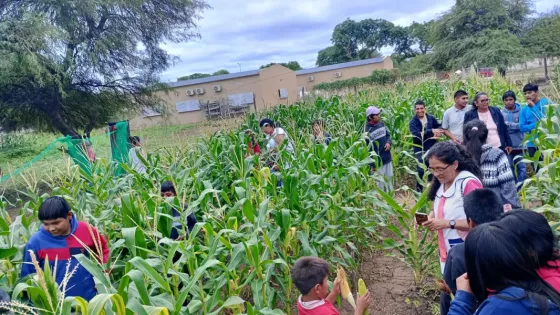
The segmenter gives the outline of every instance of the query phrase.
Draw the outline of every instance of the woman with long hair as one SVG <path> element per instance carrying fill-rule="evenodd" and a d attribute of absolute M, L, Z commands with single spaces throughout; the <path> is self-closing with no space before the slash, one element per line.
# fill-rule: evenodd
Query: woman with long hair
<path fill-rule="evenodd" d="M 448 315 L 471 314 L 560 314 L 558 307 L 560 300 L 560 294 L 551 286 L 539 276 L 535 268 L 536 262 L 534 248 L 526 247 L 526 243 L 508 226 L 499 221 L 481 225 L 470 232 L 465 244 L 465 252 L 467 273 L 457 279 L 457 293 L 449 311 Z M 475 313 L 475 301 L 480 304 Z"/>
<path fill-rule="evenodd" d="M 477 119 L 484 122 L 489 132 L 487 141 L 489 145 L 495 148 L 498 148 L 509 154 L 512 150 L 512 141 L 508 129 L 501 111 L 498 107 L 489 106 L 490 101 L 487 93 L 480 92 L 475 95 L 473 105 L 474 103 L 474 108 L 465 114 L 464 124 Z"/>
<path fill-rule="evenodd" d="M 534 259 L 536 271 L 539 276 L 558 291 L 560 292 L 560 253 L 558 247 L 558 241 L 547 219 L 541 214 L 534 211 L 526 210 L 514 210 L 503 215 L 499 222 L 504 228 L 507 228 L 518 236 L 529 253 Z"/>
<path fill-rule="evenodd" d="M 502 150 L 492 147 L 487 141 L 489 131 L 485 123 L 479 120 L 472 120 L 464 125 L 464 143 L 468 152 L 471 154 L 481 170 L 484 187 L 494 190 L 501 197 L 506 210 L 521 208 L 516 186 L 515 178 L 510 166 L 509 160 L 506 155 Z"/>
<path fill-rule="evenodd" d="M 433 206 L 433 211 L 429 214 L 428 219 L 423 225 L 433 231 L 437 231 L 438 239 L 441 269 L 443 274 L 448 251 L 454 246 L 463 242 L 469 229 L 463 205 L 463 197 L 472 191 L 483 187 L 480 179 L 480 170 L 470 155 L 462 146 L 449 142 L 440 142 L 433 146 L 428 153 L 429 170 L 434 176 L 428 195 L 429 199 L 434 201 Z"/>

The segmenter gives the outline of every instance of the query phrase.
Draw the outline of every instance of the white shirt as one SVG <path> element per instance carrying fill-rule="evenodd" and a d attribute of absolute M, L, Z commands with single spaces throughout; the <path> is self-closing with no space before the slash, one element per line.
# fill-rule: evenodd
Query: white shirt
<path fill-rule="evenodd" d="M 278 135 L 283 135 L 284 139 L 284 142 L 286 142 L 286 151 L 292 154 L 294 153 L 294 148 L 289 136 L 283 128 L 278 127 L 274 129 L 274 131 L 272 135 L 266 135 L 267 142 L 266 146 L 267 150 L 271 150 L 279 146 L 276 142 L 275 137 Z"/>
<path fill-rule="evenodd" d="M 129 151 L 129 160 L 133 168 L 133 169 L 142 174 L 146 174 L 146 168 L 138 156 L 140 153 L 141 148 L 139 147 L 132 147 Z"/>

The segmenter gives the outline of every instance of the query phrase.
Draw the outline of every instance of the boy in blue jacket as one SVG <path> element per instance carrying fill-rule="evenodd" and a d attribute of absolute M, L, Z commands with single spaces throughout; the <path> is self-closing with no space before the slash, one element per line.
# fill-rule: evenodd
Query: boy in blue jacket
<path fill-rule="evenodd" d="M 85 222 L 78 221 L 73 214 L 69 205 L 64 198 L 57 196 L 46 199 L 40 206 L 38 215 L 42 225 L 39 231 L 32 236 L 25 247 L 24 259 L 21 274 L 21 278 L 37 272 L 32 262 L 31 251 L 34 255 L 43 269 L 47 258 L 51 269 L 56 276 L 56 281 L 58 285 L 62 284 L 68 270 L 72 271 L 76 268 L 75 272 L 69 279 L 66 286 L 65 296 L 80 296 L 89 302 L 97 293 L 93 275 L 80 265 L 73 255 L 82 254 L 89 257 L 93 254 L 92 258 L 104 263 L 108 262 L 109 252 L 106 239 L 98 233 L 96 229 Z"/>
<path fill-rule="evenodd" d="M 526 177 L 526 165 L 521 161 L 523 157 L 523 142 L 525 135 L 520 129 L 520 124 L 521 106 L 516 101 L 516 94 L 512 91 L 508 91 L 503 94 L 502 99 L 505 105 L 502 112 L 512 143 L 512 149 L 511 153 L 507 155 L 512 169 L 516 178 L 516 183 L 521 183 L 525 181 Z"/>
<path fill-rule="evenodd" d="M 542 119 L 547 119 L 547 110 L 546 105 L 552 104 L 547 98 L 540 98 L 539 93 L 538 85 L 534 84 L 526 84 L 523 89 L 524 94 L 527 101 L 527 105 L 521 109 L 519 125 L 520 131 L 526 133 L 530 133 L 537 128 L 537 123 Z M 530 157 L 533 157 L 538 149 L 533 141 L 535 139 L 531 138 L 527 144 Z M 539 159 L 542 160 L 542 154 Z"/>

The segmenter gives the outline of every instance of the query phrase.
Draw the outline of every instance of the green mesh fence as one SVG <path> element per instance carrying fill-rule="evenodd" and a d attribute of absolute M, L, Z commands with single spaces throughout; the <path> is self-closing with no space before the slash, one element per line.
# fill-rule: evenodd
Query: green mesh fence
<path fill-rule="evenodd" d="M 128 120 L 109 124 L 109 133 L 94 137 L 90 139 L 74 139 L 69 136 L 56 139 L 40 153 L 22 166 L 8 174 L 6 174 L 0 178 L 0 182 L 6 181 L 20 174 L 25 170 L 44 157 L 51 151 L 57 149 L 60 145 L 64 145 L 64 150 L 81 169 L 89 175 L 92 175 L 93 163 L 95 158 L 94 149 L 91 144 L 92 139 L 106 138 L 108 135 L 111 142 L 111 146 L 112 160 L 118 163 L 128 163 L 128 155 L 129 143 L 128 139 L 130 134 Z M 120 166 L 117 170 L 117 175 L 123 174 L 124 170 Z"/>

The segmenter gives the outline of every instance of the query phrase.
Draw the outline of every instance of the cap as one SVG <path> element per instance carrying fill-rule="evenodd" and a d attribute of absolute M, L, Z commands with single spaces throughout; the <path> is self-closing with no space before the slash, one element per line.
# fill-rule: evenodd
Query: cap
<path fill-rule="evenodd" d="M 366 117 L 368 117 L 372 115 L 377 115 L 381 113 L 381 110 L 376 107 L 372 106 L 371 106 L 367 108 L 366 113 Z"/>

